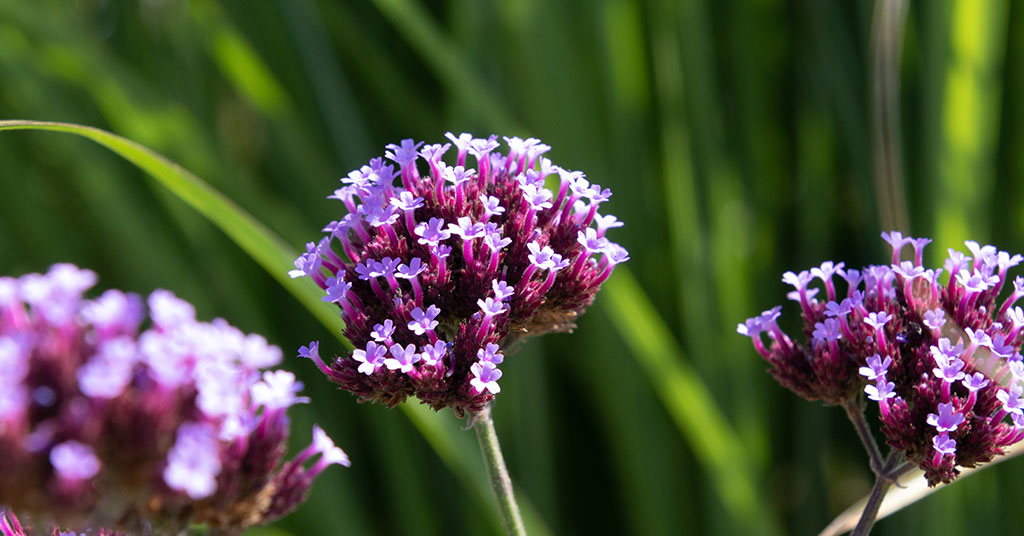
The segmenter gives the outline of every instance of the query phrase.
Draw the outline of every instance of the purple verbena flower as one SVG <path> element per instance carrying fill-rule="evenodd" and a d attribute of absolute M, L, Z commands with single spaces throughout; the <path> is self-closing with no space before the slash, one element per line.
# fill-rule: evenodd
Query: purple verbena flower
<path fill-rule="evenodd" d="M 840 331 L 840 324 L 838 320 L 829 317 L 822 322 L 816 323 L 813 336 L 815 340 L 829 342 L 835 341 L 843 337 Z"/>
<path fill-rule="evenodd" d="M 872 312 L 867 315 L 864 320 L 864 323 L 872 327 L 873 329 L 878 330 L 882 329 L 891 318 L 888 314 L 884 312 Z"/>
<path fill-rule="evenodd" d="M 956 430 L 958 426 L 965 421 L 964 415 L 958 412 L 953 412 L 953 403 L 940 403 L 938 406 L 938 414 L 929 413 L 926 420 L 928 424 L 934 427 L 940 432 L 951 432 Z"/>
<path fill-rule="evenodd" d="M 439 340 L 433 344 L 428 344 L 423 347 L 423 352 L 421 355 L 421 360 L 424 365 L 429 366 L 437 366 L 447 354 L 448 348 L 447 344 L 443 341 Z"/>
<path fill-rule="evenodd" d="M 345 335 L 356 348 L 350 353 L 319 368 L 332 380 L 361 398 L 395 406 L 411 395 L 434 408 L 452 407 L 458 415 L 481 410 L 496 394 L 499 371 L 479 363 L 478 354 L 493 345 L 504 349 L 524 338 L 571 329 L 615 267 L 630 258 L 627 250 L 609 239 L 605 232 L 623 225 L 613 215 L 596 212 L 610 199 L 611 191 L 587 180 L 581 172 L 565 170 L 541 155 L 551 148 L 533 138 L 506 138 L 509 150 L 503 156 L 496 136 L 482 138 L 448 132 L 449 145 L 422 145 L 409 139 L 387 147 L 386 157 L 400 167 L 400 185 L 393 168 L 378 158 L 342 179 L 343 186 L 332 196 L 343 202 L 349 213 L 325 227 L 322 241 L 309 244 L 292 275 L 309 275 L 327 294 L 323 301 L 336 303 L 346 324 Z M 560 183 L 552 190 L 545 186 L 553 178 Z M 414 360 L 406 350 L 411 346 L 417 349 Z"/>
<path fill-rule="evenodd" d="M 503 301 L 509 299 L 514 295 L 514 288 L 505 282 L 496 279 L 492 281 L 492 287 L 496 300 Z"/>
<path fill-rule="evenodd" d="M 487 316 L 493 316 L 501 314 L 508 311 L 508 307 L 500 300 L 496 300 L 490 297 L 485 298 L 477 301 L 482 313 Z"/>
<path fill-rule="evenodd" d="M 432 330 L 440 323 L 434 319 L 440 314 L 440 309 L 434 305 L 430 305 L 426 311 L 418 307 L 414 309 L 410 314 L 413 319 L 408 325 L 409 329 L 413 331 L 416 335 L 421 335 Z"/>
<path fill-rule="evenodd" d="M 966 376 L 962 383 L 970 392 L 975 392 L 987 386 L 992 382 L 981 372 L 975 372 L 974 374 Z"/>
<path fill-rule="evenodd" d="M 937 367 L 932 369 L 933 374 L 938 378 L 946 382 L 951 383 L 964 378 L 966 374 L 962 371 L 966 363 L 959 359 L 945 359 L 938 357 L 944 354 L 939 353 L 936 358 Z"/>
<path fill-rule="evenodd" d="M 1024 401 L 1021 397 L 1024 392 L 1024 388 L 1020 383 L 1015 383 L 1008 389 L 1000 389 L 996 394 L 996 398 L 1003 404 L 1003 408 L 1005 412 L 1019 414 L 1024 413 Z"/>
<path fill-rule="evenodd" d="M 478 359 L 481 361 L 489 362 L 497 365 L 502 363 L 504 358 L 503 354 L 499 352 L 500 348 L 496 344 L 488 343 L 485 348 L 478 350 L 477 355 Z"/>
<path fill-rule="evenodd" d="M 452 234 L 448 231 L 443 229 L 444 221 L 438 218 L 432 218 L 427 222 L 422 222 L 417 225 L 415 229 L 415 234 L 420 237 L 417 241 L 421 244 L 425 244 L 434 246 L 438 245 L 441 241 L 447 240 Z"/>
<path fill-rule="evenodd" d="M 888 356 L 885 357 L 884 362 L 878 354 L 874 354 L 873 356 L 867 358 L 867 367 L 861 367 L 858 371 L 860 375 L 864 376 L 869 380 L 873 381 L 881 377 L 884 377 L 888 369 L 892 363 L 892 358 Z"/>
<path fill-rule="evenodd" d="M 494 363 L 487 361 L 480 361 L 472 365 L 470 369 L 473 377 L 470 382 L 473 389 L 479 393 L 488 392 L 496 394 L 501 391 L 497 381 L 501 378 L 502 372 L 498 369 Z"/>
<path fill-rule="evenodd" d="M 298 505 L 312 480 L 283 487 L 273 481 L 287 469 L 283 454 L 288 437 L 288 406 L 309 401 L 298 394 L 302 386 L 289 371 L 260 371 L 280 362 L 282 352 L 259 335 L 246 334 L 220 319 L 207 323 L 196 320 L 194 306 L 163 289 L 152 292 L 148 299 L 148 328 L 145 302 L 137 295 L 108 290 L 95 300 L 82 297 L 97 278 L 94 273 L 67 264 L 54 266 L 48 273 L 0 279 L 0 461 L 0 504 L 45 523 L 73 524 L 84 535 L 141 534 L 149 526 L 176 533 L 197 522 L 228 534 L 274 520 Z M 13 513 L 0 516 L 0 534 L 16 531 Z M 315 343 L 299 351 L 326 370 Z"/>
<path fill-rule="evenodd" d="M 939 330 L 946 323 L 945 312 L 940 308 L 929 310 L 924 312 L 923 323 L 929 328 L 933 330 Z"/>
<path fill-rule="evenodd" d="M 410 344 L 403 348 L 400 344 L 396 344 L 390 347 L 390 352 L 393 357 L 384 360 L 384 364 L 388 370 L 396 370 L 407 374 L 413 371 L 415 363 L 420 360 L 420 355 L 414 345 Z"/>
<path fill-rule="evenodd" d="M 782 280 L 796 289 L 786 296 L 800 302 L 805 341 L 793 341 L 780 330 L 774 318 L 759 316 L 738 325 L 737 332 L 751 337 L 755 349 L 770 365 L 769 371 L 783 385 L 803 397 L 836 405 L 855 404 L 862 393 L 879 404 L 880 429 L 889 444 L 922 469 L 931 485 L 952 481 L 962 468 L 984 464 L 1024 437 L 1024 398 L 1024 358 L 1020 357 L 1024 326 L 1024 309 L 1015 305 L 1024 295 L 1024 278 L 1013 279 L 1012 289 L 1000 300 L 1001 291 L 1012 276 L 1006 273 L 1024 259 L 972 241 L 965 242 L 971 257 L 950 249 L 943 269 L 923 266 L 923 251 L 930 239 L 905 237 L 899 232 L 886 232 L 882 236 L 892 247 L 891 263 L 850 270 L 830 261 L 806 271 L 785 273 Z M 823 304 L 813 300 L 817 288 L 808 287 L 815 278 L 823 280 L 826 297 Z M 833 278 L 839 272 L 846 281 L 845 297 L 836 297 Z M 914 246 L 914 260 L 901 262 L 901 253 L 907 244 Z"/>
<path fill-rule="evenodd" d="M 375 325 L 373 330 L 370 334 L 374 341 L 381 343 L 389 340 L 395 331 L 395 327 L 394 322 L 390 319 L 385 319 L 383 323 Z"/>
<path fill-rule="evenodd" d="M 54 446 L 50 451 L 49 460 L 57 475 L 62 479 L 78 481 L 91 479 L 99 473 L 102 466 L 101 461 L 96 456 L 92 447 L 74 440 L 69 440 Z"/>
<path fill-rule="evenodd" d="M 344 298 L 351 287 L 351 285 L 342 278 L 329 277 L 326 282 L 326 296 L 320 299 L 325 302 L 339 302 Z"/>
<path fill-rule="evenodd" d="M 261 380 L 252 385 L 250 393 L 252 402 L 255 406 L 262 406 L 269 410 L 278 410 L 285 409 L 295 404 L 307 403 L 311 400 L 307 397 L 296 396 L 303 387 L 302 382 L 296 380 L 294 374 L 285 370 L 265 371 Z"/>
<path fill-rule="evenodd" d="M 905 238 L 899 231 L 890 231 L 881 233 L 882 238 L 891 245 L 893 249 L 892 260 L 893 265 L 899 264 L 900 260 L 900 254 L 904 246 L 912 241 L 910 237 Z"/>
<path fill-rule="evenodd" d="M 388 351 L 388 347 L 373 341 L 369 341 L 364 349 L 355 349 L 352 354 L 352 359 L 361 364 L 356 368 L 359 373 L 367 375 L 373 374 L 383 365 Z"/>
<path fill-rule="evenodd" d="M 827 302 L 825 313 L 828 316 L 832 317 L 847 316 L 852 310 L 852 303 L 849 299 L 845 299 L 839 303 L 832 301 Z"/>
<path fill-rule="evenodd" d="M 956 441 L 950 438 L 947 433 L 939 433 L 934 436 L 933 441 L 933 446 L 937 453 L 944 455 L 954 455 L 956 451 Z"/>
<path fill-rule="evenodd" d="M 876 401 L 881 401 L 890 398 L 896 397 L 896 393 L 894 391 L 895 383 L 885 381 L 884 378 L 879 378 L 876 384 L 869 384 L 865 386 L 864 391 L 868 396 L 869 399 Z"/>

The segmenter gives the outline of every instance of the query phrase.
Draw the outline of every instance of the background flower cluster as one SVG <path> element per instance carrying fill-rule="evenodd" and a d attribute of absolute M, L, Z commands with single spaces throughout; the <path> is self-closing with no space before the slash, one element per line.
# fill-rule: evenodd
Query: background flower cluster
<path fill-rule="evenodd" d="M 260 370 L 281 363 L 281 350 L 258 335 L 247 335 L 220 318 L 210 323 L 196 321 L 194 307 L 165 290 L 152 291 L 145 307 L 140 296 L 111 289 L 92 300 L 83 295 L 96 283 L 96 273 L 67 264 L 56 264 L 46 273 L 0 278 L 0 381 L 5 385 L 0 400 L 0 496 L 5 534 L 17 532 L 18 516 L 25 517 L 36 535 L 47 531 L 46 526 L 83 530 L 106 527 L 132 533 L 177 533 L 199 523 L 223 534 L 237 534 L 247 527 L 271 522 L 292 511 L 305 497 L 315 477 L 331 464 L 349 465 L 348 458 L 319 427 L 314 427 L 312 444 L 289 461 L 283 460 L 291 424 L 286 412 L 294 404 L 308 402 L 292 372 Z"/>

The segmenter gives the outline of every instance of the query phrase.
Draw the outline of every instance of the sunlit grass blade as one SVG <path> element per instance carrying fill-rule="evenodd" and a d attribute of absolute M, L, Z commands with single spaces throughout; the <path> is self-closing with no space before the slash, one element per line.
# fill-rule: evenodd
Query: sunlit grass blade
<path fill-rule="evenodd" d="M 876 3 L 872 34 L 873 75 L 872 94 L 874 176 L 879 217 L 883 229 L 893 229 L 909 232 L 909 220 L 904 191 L 900 113 L 900 68 L 906 19 L 907 3 L 901 0 L 885 0 Z"/>
<path fill-rule="evenodd" d="M 366 118 L 355 101 L 350 85 L 336 58 L 324 25 L 323 18 L 313 2 L 288 1 L 280 2 L 280 9 L 301 57 L 305 72 L 309 78 L 316 100 L 317 108 L 322 111 L 322 121 L 331 139 L 335 154 L 346 160 L 356 161 L 369 152 Z"/>
<path fill-rule="evenodd" d="M 264 113 L 270 115 L 278 115 L 287 112 L 291 106 L 287 93 L 254 49 L 240 33 L 228 23 L 218 4 L 207 0 L 191 2 L 190 7 L 196 19 L 205 31 L 211 56 L 227 80 L 231 82 L 238 92 Z"/>
<path fill-rule="evenodd" d="M 713 475 L 712 484 L 729 512 L 737 518 L 737 524 L 745 533 L 777 533 L 773 518 L 769 515 L 752 479 L 746 452 L 738 438 L 726 423 L 707 389 L 693 369 L 689 365 L 674 340 L 668 328 L 659 317 L 636 281 L 626 269 L 620 267 L 604 286 L 606 297 L 619 315 L 615 324 L 656 390 L 664 401 L 669 412 L 708 471 Z"/>
<path fill-rule="evenodd" d="M 434 25 L 430 16 L 418 2 L 407 0 L 375 0 L 374 3 L 416 49 L 422 51 L 422 58 L 437 74 L 439 79 L 456 98 L 464 101 L 467 107 L 491 124 L 511 126 L 515 123 L 505 112 L 499 101 L 490 92 L 481 90 L 483 86 L 477 82 L 470 69 L 466 69 L 466 61 Z"/>
<path fill-rule="evenodd" d="M 942 113 L 943 121 L 941 127 L 944 138 L 944 151 L 940 157 L 937 203 L 942 207 L 935 211 L 935 243 L 940 244 L 958 244 L 966 236 L 985 238 L 994 219 L 990 209 L 995 191 L 995 155 L 1000 126 L 1000 102 L 1001 84 L 993 82 L 1003 63 L 1008 9 L 1007 3 L 999 1 L 983 2 L 962 0 L 952 3 L 950 35 L 950 57 L 945 74 L 945 98 Z"/>

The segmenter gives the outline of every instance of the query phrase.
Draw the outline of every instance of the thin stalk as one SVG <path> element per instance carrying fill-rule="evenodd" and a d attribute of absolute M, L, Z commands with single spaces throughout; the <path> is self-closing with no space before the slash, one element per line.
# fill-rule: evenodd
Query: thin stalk
<path fill-rule="evenodd" d="M 491 416 L 491 406 L 489 405 L 482 410 L 472 416 L 473 423 L 488 472 L 490 483 L 498 503 L 499 513 L 505 534 L 511 536 L 527 535 L 518 504 L 515 499 L 511 480 L 508 473 Z"/>
<path fill-rule="evenodd" d="M 868 453 L 872 472 L 877 476 L 884 475 L 882 456 L 876 442 L 864 417 L 864 411 L 863 404 L 859 403 L 862 398 L 858 397 L 851 399 L 842 405 L 847 415 L 854 426 L 861 441 Z"/>
<path fill-rule="evenodd" d="M 907 7 L 907 0 L 876 0 L 872 33 L 873 74 L 872 81 L 873 153 L 876 196 L 878 201 L 879 215 L 883 229 L 908 230 L 908 220 L 902 172 L 900 133 L 900 105 L 899 101 L 900 85 L 899 74 Z"/>
<path fill-rule="evenodd" d="M 868 501 L 856 526 L 850 536 L 864 536 L 868 534 L 873 525 L 878 513 L 879 509 L 887 491 L 892 484 L 892 481 L 882 476 L 878 476 L 870 494 Z"/>
<path fill-rule="evenodd" d="M 881 472 L 876 476 L 876 480 L 860 518 L 850 536 L 866 536 L 870 531 L 877 517 L 881 505 L 889 489 L 898 478 L 914 467 L 910 463 L 901 464 L 902 456 L 899 452 L 893 451 L 889 456 Z"/>

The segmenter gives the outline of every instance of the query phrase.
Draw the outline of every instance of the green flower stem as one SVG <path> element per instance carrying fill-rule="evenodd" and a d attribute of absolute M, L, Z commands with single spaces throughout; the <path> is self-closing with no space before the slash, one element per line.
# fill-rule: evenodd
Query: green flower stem
<path fill-rule="evenodd" d="M 473 423 L 488 472 L 491 485 L 499 506 L 499 512 L 503 527 L 506 535 L 527 535 L 518 504 L 515 499 L 511 480 L 508 473 L 491 416 L 491 406 L 489 405 L 471 417 Z"/>

